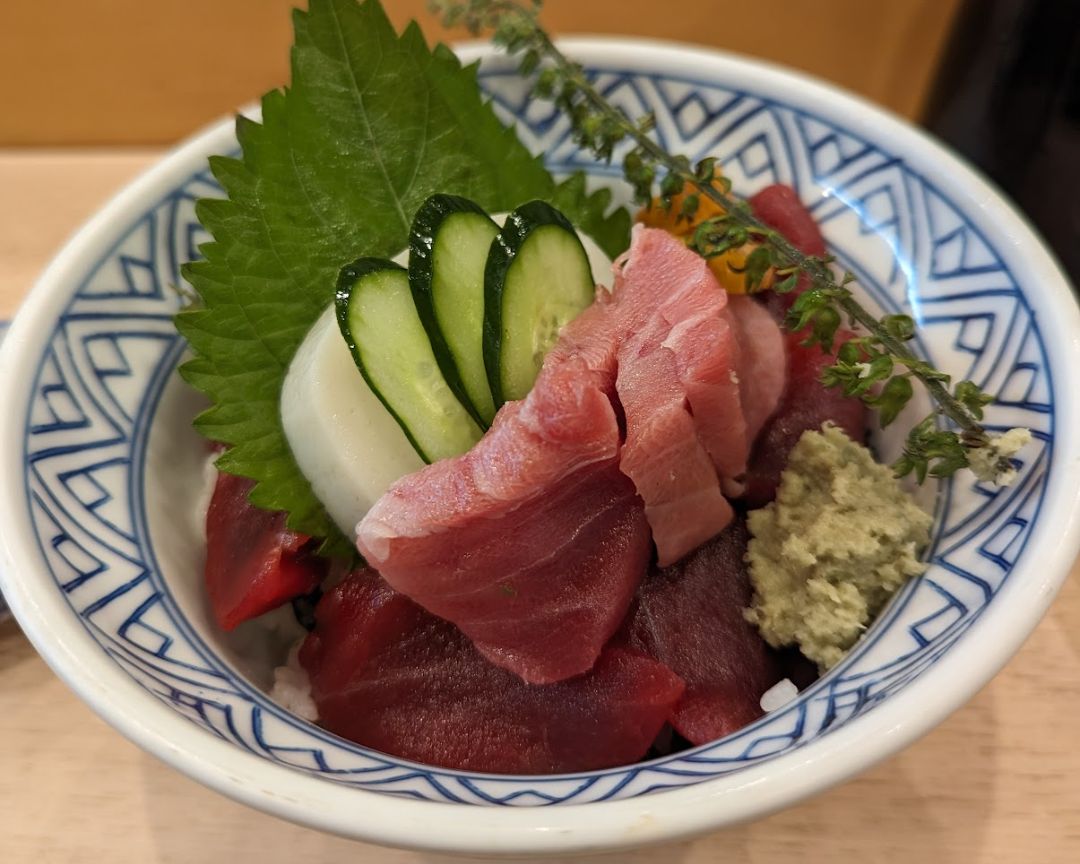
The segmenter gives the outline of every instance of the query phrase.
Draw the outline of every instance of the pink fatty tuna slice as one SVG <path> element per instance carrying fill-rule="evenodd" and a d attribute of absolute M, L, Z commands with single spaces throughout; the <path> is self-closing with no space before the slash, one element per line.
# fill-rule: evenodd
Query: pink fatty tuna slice
<path fill-rule="evenodd" d="M 747 440 L 752 444 L 767 421 L 776 411 L 785 388 L 787 373 L 786 347 L 783 333 L 774 318 L 764 306 L 750 296 L 731 296 L 727 308 L 738 345 L 737 376 L 739 381 L 740 403 L 745 420 Z"/>
<path fill-rule="evenodd" d="M 632 483 L 618 471 L 620 434 L 615 412 L 583 362 L 572 360 L 545 368 L 527 399 L 503 406 L 486 436 L 465 455 L 435 463 L 395 483 L 358 526 L 358 549 L 390 585 L 431 612 L 456 624 L 488 659 L 535 685 L 557 681 L 588 671 L 621 622 L 647 566 L 650 550 L 648 522 Z"/>
<path fill-rule="evenodd" d="M 432 615 L 385 584 L 371 569 L 360 569 L 325 594 L 316 610 L 316 627 L 301 648 L 300 661 L 309 675 L 321 725 L 344 738 L 400 757 L 452 769 L 503 773 L 532 774 L 583 771 L 633 763 L 645 755 L 683 691 L 682 681 L 664 665 L 630 648 L 606 647 L 590 673 L 561 682 L 536 687 L 489 663 L 453 625 Z"/>
<path fill-rule="evenodd" d="M 546 373 L 568 361 L 576 363 L 582 375 L 586 375 L 596 388 L 614 401 L 617 358 L 621 329 L 610 305 L 610 296 L 603 286 L 598 286 L 596 300 L 563 328 L 557 342 L 549 351 L 543 363 Z"/>
<path fill-rule="evenodd" d="M 658 559 L 662 565 L 674 562 L 723 529 L 732 519 L 733 511 L 721 492 L 715 469 L 698 436 L 693 418 L 688 409 L 686 392 L 678 380 L 675 356 L 671 350 L 656 343 L 655 336 L 646 330 L 624 342 L 619 352 L 616 388 L 626 419 L 626 436 L 620 463 L 620 470 L 630 478 L 645 504 L 645 511 L 657 549 Z"/>
<path fill-rule="evenodd" d="M 719 531 L 731 520 L 731 509 L 721 495 L 720 479 L 737 477 L 745 471 L 749 450 L 736 373 L 739 349 L 732 317 L 726 314 L 727 294 L 720 288 L 703 260 L 666 231 L 636 226 L 629 251 L 616 262 L 614 291 L 600 292 L 596 303 L 568 325 L 546 363 L 557 364 L 570 356 L 583 359 L 603 390 L 611 393 L 610 382 L 614 380 L 614 403 L 627 432 L 620 465 L 642 496 L 661 562 L 673 561 Z"/>
<path fill-rule="evenodd" d="M 619 353 L 619 377 L 647 391 L 631 395 L 620 383 L 619 392 L 629 431 L 635 424 L 628 402 L 647 410 L 653 402 L 648 391 L 653 380 L 646 376 L 623 376 L 622 364 L 655 342 L 672 355 L 677 380 L 693 427 L 721 482 L 728 484 L 744 473 L 750 448 L 738 381 L 739 345 L 728 309 L 728 296 L 702 258 L 665 230 L 636 226 L 630 248 L 617 267 L 610 309 L 619 316 L 626 342 L 637 342 L 632 353 L 623 346 Z M 632 445 L 627 432 L 627 451 Z"/>
<path fill-rule="evenodd" d="M 742 612 L 750 603 L 752 591 L 744 559 L 748 537 L 744 521 L 738 519 L 721 534 L 672 567 L 653 569 L 640 587 L 634 610 L 627 624 L 628 643 L 669 667 L 685 681 L 686 689 L 670 719 L 673 727 L 693 744 L 703 744 L 731 733 L 761 717 L 760 696 L 783 676 L 777 658 Z"/>
<path fill-rule="evenodd" d="M 749 450 L 747 423 L 742 407 L 738 370 L 740 366 L 740 350 L 732 317 L 726 308 L 722 304 L 714 303 L 703 312 L 685 317 L 671 327 L 663 343 L 672 353 L 696 432 L 710 458 L 725 489 L 744 473 Z"/>

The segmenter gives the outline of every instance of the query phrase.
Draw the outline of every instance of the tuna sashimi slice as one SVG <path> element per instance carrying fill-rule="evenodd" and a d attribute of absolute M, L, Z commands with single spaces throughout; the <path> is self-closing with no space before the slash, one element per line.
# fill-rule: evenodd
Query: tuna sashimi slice
<path fill-rule="evenodd" d="M 696 432 L 726 488 L 745 472 L 750 445 L 746 420 L 742 408 L 739 376 L 740 350 L 732 317 L 723 306 L 714 305 L 700 313 L 683 319 L 672 327 L 662 345 L 673 353 L 679 381 L 685 393 Z"/>
<path fill-rule="evenodd" d="M 745 419 L 747 440 L 752 444 L 767 421 L 777 410 L 785 388 L 787 373 L 786 347 L 783 333 L 770 312 L 753 298 L 746 296 L 731 296 L 726 310 L 731 318 L 738 345 L 737 373 L 739 382 L 740 404 Z"/>
<path fill-rule="evenodd" d="M 833 356 L 822 352 L 820 348 L 800 346 L 805 334 L 785 334 L 788 375 L 783 397 L 773 416 L 762 430 L 754 446 L 746 479 L 746 503 L 751 507 L 760 506 L 772 500 L 791 449 L 805 431 L 819 428 L 824 421 L 834 422 L 857 442 L 865 437 L 866 409 L 860 400 L 846 397 L 838 390 L 824 387 L 820 380 L 822 370 L 833 362 Z M 767 187 L 749 200 L 756 217 L 783 234 L 797 248 L 807 255 L 824 256 L 826 245 L 817 223 L 791 187 L 777 184 Z M 767 310 L 781 322 L 794 300 L 809 284 L 804 274 L 793 292 L 781 295 L 771 291 L 765 299 Z M 842 331 L 838 336 L 838 342 L 854 334 Z"/>
<path fill-rule="evenodd" d="M 655 343 L 655 337 L 646 330 L 625 342 L 619 352 L 616 388 L 626 419 L 626 436 L 620 463 L 620 470 L 632 480 L 645 505 L 645 511 L 661 565 L 674 562 L 723 529 L 733 517 L 732 509 L 721 493 L 716 471 L 698 436 L 693 417 L 688 411 L 686 391 L 679 383 L 673 351 Z"/>
<path fill-rule="evenodd" d="M 592 382 L 612 400 L 615 395 L 616 357 L 622 333 L 622 327 L 611 307 L 611 295 L 602 285 L 597 287 L 596 300 L 563 328 L 556 343 L 549 351 L 543 365 L 549 369 L 562 365 L 567 359 L 582 364 Z"/>
<path fill-rule="evenodd" d="M 244 621 L 256 617 L 316 588 L 326 573 L 326 564 L 308 550 L 309 538 L 285 528 L 285 514 L 256 508 L 247 498 L 255 481 L 222 472 L 218 475 L 206 518 L 207 547 L 204 578 L 214 618 L 222 629 L 231 630 Z"/>
<path fill-rule="evenodd" d="M 588 671 L 625 615 L 650 555 L 649 527 L 632 483 L 618 471 L 620 434 L 614 410 L 583 362 L 571 360 L 544 368 L 527 399 L 503 406 L 489 432 L 465 455 L 435 463 L 395 483 L 358 526 L 358 549 L 392 586 L 431 612 L 458 625 L 485 657 L 531 683 L 549 683 Z"/>
<path fill-rule="evenodd" d="M 792 187 L 782 184 L 774 184 L 763 189 L 748 200 L 755 216 L 769 226 L 779 231 L 788 241 L 805 254 L 815 256 L 823 256 L 826 251 L 826 245 L 817 222 L 799 199 L 798 195 Z"/>
<path fill-rule="evenodd" d="M 761 506 L 772 500 L 791 450 L 805 431 L 819 429 L 827 420 L 842 428 L 854 441 L 863 441 L 866 433 L 866 406 L 857 398 L 847 397 L 838 389 L 825 387 L 820 380 L 823 369 L 834 362 L 834 356 L 823 352 L 819 346 L 805 347 L 800 344 L 805 335 L 787 333 L 788 375 L 787 388 L 776 413 L 763 430 L 754 449 L 747 474 L 745 501 L 750 508 Z M 855 334 L 841 330 L 837 335 L 838 344 Z"/>
<path fill-rule="evenodd" d="M 744 559 L 748 536 L 744 522 L 738 520 L 720 535 L 671 568 L 654 568 L 640 587 L 634 612 L 628 622 L 629 644 L 656 658 L 686 681 L 686 689 L 671 717 L 672 726 L 693 744 L 702 744 L 730 734 L 761 716 L 760 696 L 783 675 L 775 656 L 753 626 L 742 615 L 751 600 L 752 591 Z"/>
<path fill-rule="evenodd" d="M 683 390 L 693 426 L 721 481 L 730 481 L 744 473 L 750 449 L 741 403 L 737 370 L 739 347 L 727 310 L 728 298 L 703 258 L 664 230 L 636 226 L 630 248 L 617 267 L 610 306 L 624 330 L 622 342 L 635 341 L 637 351 L 651 350 L 655 342 L 672 353 L 679 387 Z M 626 401 L 648 406 L 650 378 L 634 375 L 634 386 L 646 387 L 634 400 L 621 385 L 618 390 L 629 430 L 635 422 Z M 624 377 L 621 366 L 631 354 L 623 348 L 619 350 L 620 380 Z M 670 466 L 659 464 L 658 471 Z"/>
<path fill-rule="evenodd" d="M 782 184 L 774 184 L 763 189 L 749 199 L 752 212 L 765 224 L 777 230 L 800 251 L 807 255 L 823 257 L 826 253 L 826 244 L 816 221 L 800 200 L 794 189 Z M 792 292 L 781 294 L 771 291 L 766 293 L 765 301 L 769 310 L 781 320 L 797 296 L 809 286 L 809 278 L 804 274 L 800 274 L 796 288 Z"/>
<path fill-rule="evenodd" d="M 323 726 L 340 736 L 396 756 L 453 769 L 523 774 L 583 771 L 633 763 L 645 754 L 684 689 L 681 680 L 665 666 L 629 648 L 607 647 L 590 673 L 564 682 L 535 686 L 487 662 L 454 626 L 433 616 L 385 584 L 370 570 L 359 570 L 324 596 L 316 610 L 317 626 L 304 643 L 299 657 L 311 680 L 313 697 Z"/>

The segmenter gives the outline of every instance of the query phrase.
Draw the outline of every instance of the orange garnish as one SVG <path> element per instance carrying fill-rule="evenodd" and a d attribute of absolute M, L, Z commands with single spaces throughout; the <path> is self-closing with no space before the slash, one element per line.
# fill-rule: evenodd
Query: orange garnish
<path fill-rule="evenodd" d="M 636 216 L 637 221 L 647 226 L 666 230 L 689 244 L 693 234 L 698 225 L 709 219 L 724 214 L 722 206 L 702 195 L 696 213 L 690 218 L 680 216 L 683 202 L 689 193 L 696 191 L 687 183 L 678 194 L 672 197 L 670 208 L 665 208 L 659 199 L 654 198 L 648 206 L 640 210 Z M 742 246 L 708 259 L 708 265 L 722 287 L 731 294 L 743 294 L 748 293 L 744 271 L 748 257 L 760 244 L 749 242 Z M 756 290 L 765 290 L 772 287 L 775 272 L 770 268 L 765 274 Z"/>

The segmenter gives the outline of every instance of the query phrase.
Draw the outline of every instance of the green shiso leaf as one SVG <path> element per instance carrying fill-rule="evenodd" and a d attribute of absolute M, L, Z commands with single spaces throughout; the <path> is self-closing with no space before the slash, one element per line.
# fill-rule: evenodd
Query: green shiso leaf
<path fill-rule="evenodd" d="M 509 210 L 530 198 L 551 198 L 556 184 L 543 166 L 498 119 L 478 91 L 475 66 L 465 67 L 443 45 L 430 50 L 415 24 L 398 36 L 377 0 L 311 0 L 309 12 L 295 11 L 291 87 L 263 97 L 261 123 L 238 117 L 237 132 L 243 158 L 214 157 L 210 167 L 229 197 L 198 201 L 196 215 L 214 238 L 200 249 L 205 259 L 188 264 L 183 271 L 200 301 L 177 316 L 176 325 L 195 355 L 179 370 L 186 380 L 209 397 L 213 405 L 195 420 L 203 435 L 229 446 L 218 461 L 220 469 L 256 480 L 251 502 L 268 509 L 288 511 L 288 528 L 326 541 L 324 551 L 341 552 L 351 549 L 314 494 L 291 454 L 280 420 L 279 395 L 290 360 L 312 324 L 331 301 L 339 268 L 359 256 L 391 256 L 406 247 L 411 218 L 424 199 L 437 191 L 469 197 L 492 212 Z M 605 217 L 609 196 L 586 196 L 582 177 L 558 188 L 557 203 L 612 255 L 625 248 L 630 217 L 623 209 Z"/>
<path fill-rule="evenodd" d="M 587 192 L 584 172 L 576 172 L 558 185 L 549 199 L 553 206 L 564 214 L 580 230 L 592 237 L 609 258 L 614 259 L 628 248 L 632 218 L 627 208 L 619 207 L 611 211 L 612 193 L 608 188 L 598 189 L 589 196 Z"/>

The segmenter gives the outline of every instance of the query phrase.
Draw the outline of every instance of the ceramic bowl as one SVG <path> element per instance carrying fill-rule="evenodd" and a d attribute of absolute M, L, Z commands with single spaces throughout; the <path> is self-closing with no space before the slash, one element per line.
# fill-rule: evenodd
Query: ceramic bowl
<path fill-rule="evenodd" d="M 202 547 L 195 511 L 205 450 L 189 425 L 200 401 L 174 375 L 185 347 L 172 328 L 179 268 L 207 237 L 194 218 L 194 200 L 220 191 L 206 170 L 207 155 L 236 151 L 231 122 L 223 122 L 179 148 L 117 196 L 56 258 L 17 315 L 0 360 L 5 408 L 0 423 L 3 592 L 28 635 L 61 678 L 122 733 L 183 772 L 228 795 L 293 821 L 364 840 L 436 850 L 499 854 L 608 849 L 667 840 L 728 825 L 780 808 L 868 767 L 925 733 L 990 679 L 1035 627 L 1076 556 L 1080 458 L 1078 390 L 1062 383 L 1080 364 L 1080 316 L 1066 279 L 1024 219 L 978 175 L 922 133 L 864 102 L 800 75 L 718 53 L 628 40 L 569 40 L 565 47 L 585 64 L 604 93 L 634 114 L 651 109 L 665 145 L 694 157 L 718 155 L 739 193 L 750 194 L 775 180 L 792 184 L 816 217 L 841 265 L 856 273 L 867 302 L 883 311 L 908 311 L 921 326 L 918 351 L 958 378 L 972 378 L 998 399 L 986 412 L 990 428 L 1028 427 L 1034 432 L 1013 487 L 995 490 L 962 475 L 927 491 L 936 517 L 928 572 L 900 593 L 848 658 L 794 701 L 728 738 L 675 755 L 627 767 L 562 776 L 506 777 L 433 768 L 365 750 L 284 712 L 262 693 L 272 659 L 215 633 L 199 588 Z M 551 106 L 530 100 L 508 61 L 474 47 L 469 57 L 485 56 L 479 83 L 554 172 L 584 168 L 595 183 L 617 183 L 614 172 L 577 152 Z M 883 437 L 878 445 L 895 455 L 897 441 Z"/>
<path fill-rule="evenodd" d="M 9 617 L 10 615 L 6 602 L 0 593 L 0 621 L 2 621 Z M 2 345 L 3 340 L 9 326 L 9 322 L 5 321 L 0 321 L 0 345 Z"/>

